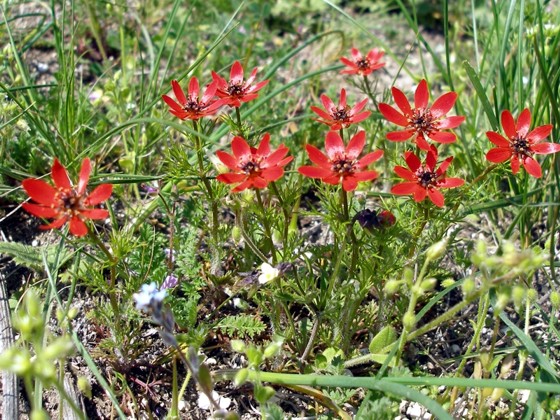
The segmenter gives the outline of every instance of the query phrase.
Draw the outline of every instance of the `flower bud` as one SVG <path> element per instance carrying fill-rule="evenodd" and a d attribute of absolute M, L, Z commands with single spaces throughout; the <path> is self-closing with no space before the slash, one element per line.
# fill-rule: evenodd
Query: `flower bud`
<path fill-rule="evenodd" d="M 433 290 L 437 284 L 437 280 L 434 278 L 429 278 L 422 281 L 420 287 L 421 288 L 423 292 L 428 292 Z"/>
<path fill-rule="evenodd" d="M 553 309 L 558 310 L 558 309 L 560 306 L 560 293 L 559 293 L 556 291 L 552 291 L 550 295 L 550 298 Z"/>
<path fill-rule="evenodd" d="M 426 256 L 429 261 L 433 261 L 443 256 L 446 250 L 447 246 L 447 239 L 443 239 L 439 241 L 430 246 L 426 252 Z"/>
<path fill-rule="evenodd" d="M 415 314 L 411 312 L 407 312 L 403 317 L 403 327 L 408 331 L 412 330 L 414 327 L 416 323 Z"/>
<path fill-rule="evenodd" d="M 50 420 L 50 418 L 46 411 L 44 409 L 36 408 L 34 409 L 33 409 L 30 416 L 30 420 Z"/>
<path fill-rule="evenodd" d="M 407 267 L 407 268 L 404 269 L 403 274 L 403 279 L 408 286 L 412 286 L 414 277 L 414 273 L 412 269 Z"/>
<path fill-rule="evenodd" d="M 236 225 L 232 227 L 231 235 L 232 239 L 235 244 L 239 244 L 241 241 L 242 237 L 242 233 L 240 228 Z"/>
<path fill-rule="evenodd" d="M 510 300 L 510 298 L 509 293 L 501 291 L 498 295 L 496 300 L 495 309 L 495 314 L 496 316 L 505 309 Z"/>
<path fill-rule="evenodd" d="M 85 395 L 87 398 L 91 399 L 92 397 L 92 390 L 91 385 L 87 378 L 84 376 L 79 376 L 77 379 L 77 386 L 81 393 Z"/>
<path fill-rule="evenodd" d="M 441 284 L 442 284 L 442 287 L 447 288 L 453 286 L 455 284 L 455 280 L 452 278 L 446 278 L 448 279 L 444 279 Z"/>
<path fill-rule="evenodd" d="M 462 284 L 462 288 L 463 294 L 467 297 L 471 296 L 476 290 L 476 287 L 474 279 L 470 277 L 469 277 L 464 280 Z"/>
<path fill-rule="evenodd" d="M 283 341 L 281 340 L 279 341 L 274 341 L 267 346 L 264 350 L 263 355 L 265 359 L 267 359 L 273 357 L 277 355 L 281 349 Z"/>
<path fill-rule="evenodd" d="M 230 343 L 231 347 L 234 352 L 241 353 L 245 352 L 246 348 L 246 347 L 243 341 L 239 340 L 231 340 Z"/>
<path fill-rule="evenodd" d="M 239 370 L 235 376 L 234 381 L 234 385 L 236 386 L 240 386 L 246 382 L 249 375 L 249 371 L 247 368 L 243 368 Z"/>
<path fill-rule="evenodd" d="M 524 300 L 526 296 L 526 289 L 521 286 L 517 285 L 512 288 L 511 295 L 514 304 L 517 309 L 519 309 L 523 303 Z"/>
<path fill-rule="evenodd" d="M 385 285 L 384 287 L 384 291 L 389 295 L 393 295 L 400 289 L 402 281 L 393 280 L 389 280 Z"/>
<path fill-rule="evenodd" d="M 531 288 L 527 290 L 527 300 L 530 302 L 534 302 L 536 301 L 538 297 L 538 292 L 533 288 Z"/>

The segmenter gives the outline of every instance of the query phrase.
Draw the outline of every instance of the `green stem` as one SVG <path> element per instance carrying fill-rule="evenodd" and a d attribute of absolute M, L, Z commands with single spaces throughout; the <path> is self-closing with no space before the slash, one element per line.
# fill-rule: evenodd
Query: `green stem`
<path fill-rule="evenodd" d="M 265 239 L 268 243 L 270 249 L 272 262 L 275 266 L 276 263 L 276 252 L 272 238 L 272 231 L 271 231 L 263 201 L 261 195 L 259 188 L 255 188 L 256 198 L 261 211 L 262 217 L 262 221 L 265 233 Z"/>
<path fill-rule="evenodd" d="M 236 115 L 237 123 L 238 130 L 240 135 L 243 136 L 242 121 L 239 107 L 235 107 L 235 111 Z"/>
<path fill-rule="evenodd" d="M 218 216 L 218 207 L 212 188 L 210 181 L 207 177 L 204 164 L 204 156 L 200 136 L 196 135 L 194 136 L 195 142 L 195 147 L 197 156 L 200 175 L 201 180 L 207 192 L 211 207 L 212 217 L 212 225 L 211 227 L 212 237 L 214 244 L 218 244 L 218 227 L 219 223 Z M 200 134 L 199 126 L 196 120 L 193 120 L 193 127 L 197 134 Z"/>
<path fill-rule="evenodd" d="M 284 248 L 287 246 L 288 234 L 291 221 L 291 215 L 289 210 L 285 206 L 285 204 L 281 196 L 278 188 L 275 182 L 271 182 L 271 188 L 273 192 L 277 198 L 282 210 L 284 218 L 284 223 L 282 239 Z"/>

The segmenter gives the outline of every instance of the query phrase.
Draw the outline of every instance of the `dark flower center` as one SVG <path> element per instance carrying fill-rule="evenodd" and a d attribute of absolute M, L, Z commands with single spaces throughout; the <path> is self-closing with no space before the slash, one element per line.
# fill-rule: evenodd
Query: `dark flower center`
<path fill-rule="evenodd" d="M 417 133 L 423 133 L 427 135 L 433 131 L 437 128 L 435 120 L 430 111 L 422 108 L 414 109 L 412 116 L 409 117 L 409 127 L 414 128 Z"/>
<path fill-rule="evenodd" d="M 355 170 L 356 161 L 348 159 L 344 157 L 332 161 L 332 171 L 342 176 L 353 174 Z"/>
<path fill-rule="evenodd" d="M 428 169 L 421 168 L 416 171 L 416 175 L 418 183 L 423 187 L 426 188 L 430 186 L 434 186 L 436 185 L 438 176 L 435 171 L 428 170 Z"/>
<path fill-rule="evenodd" d="M 517 156 L 522 157 L 531 156 L 532 154 L 531 146 L 527 139 L 523 137 L 516 137 L 511 140 L 511 144 L 510 146 L 512 150 Z"/>
<path fill-rule="evenodd" d="M 70 215 L 74 215 L 78 213 L 83 209 L 83 203 L 84 197 L 78 193 L 75 189 L 67 189 L 59 192 L 58 196 L 62 204 L 59 209 L 63 212 Z"/>
<path fill-rule="evenodd" d="M 241 165 L 240 169 L 246 174 L 248 175 L 256 173 L 258 173 L 261 171 L 260 164 L 259 162 L 256 162 L 252 160 L 249 161 Z"/>
<path fill-rule="evenodd" d="M 184 110 L 189 112 L 198 113 L 202 111 L 204 109 L 205 105 L 204 103 L 199 103 L 198 100 L 192 99 L 190 99 L 183 107 Z"/>
<path fill-rule="evenodd" d="M 338 108 L 333 108 L 331 111 L 331 115 L 333 119 L 334 120 L 344 122 L 349 121 L 350 117 L 348 113 L 349 107 L 340 107 Z"/>
<path fill-rule="evenodd" d="M 370 61 L 366 58 L 365 57 L 356 61 L 356 66 L 361 70 L 365 70 L 369 69 L 370 65 Z"/>
<path fill-rule="evenodd" d="M 234 84 L 230 83 L 228 86 L 227 91 L 230 96 L 236 97 L 243 96 L 245 93 L 245 88 L 244 83 L 238 83 Z"/>

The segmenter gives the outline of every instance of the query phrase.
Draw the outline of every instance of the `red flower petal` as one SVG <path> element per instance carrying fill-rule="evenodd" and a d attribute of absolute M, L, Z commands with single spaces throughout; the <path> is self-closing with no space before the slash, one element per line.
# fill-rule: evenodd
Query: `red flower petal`
<path fill-rule="evenodd" d="M 501 120 L 502 126 L 507 137 L 511 139 L 515 137 L 516 137 L 517 133 L 516 126 L 514 119 L 510 111 L 508 110 L 504 110 L 501 115 Z"/>
<path fill-rule="evenodd" d="M 404 127 L 408 127 L 408 119 L 392 107 L 385 103 L 381 103 L 377 106 L 382 115 L 389 121 L 400 126 Z"/>
<path fill-rule="evenodd" d="M 91 162 L 89 158 L 85 158 L 82 163 L 79 176 L 79 180 L 77 190 L 78 194 L 83 195 L 85 192 L 89 179 L 91 171 Z M 54 175 L 53 178 L 54 180 Z"/>
<path fill-rule="evenodd" d="M 234 157 L 239 161 L 245 158 L 252 153 L 249 144 L 241 137 L 235 136 L 232 141 L 231 147 Z"/>
<path fill-rule="evenodd" d="M 396 185 L 392 187 L 391 192 L 392 194 L 399 195 L 405 195 L 414 194 L 417 189 L 419 188 L 421 189 L 416 182 L 405 182 Z"/>
<path fill-rule="evenodd" d="M 326 111 L 330 113 L 331 110 L 336 107 L 332 100 L 326 95 L 324 94 L 322 94 L 320 98 L 323 105 Z M 329 117 L 331 117 L 330 115 L 329 113 Z"/>
<path fill-rule="evenodd" d="M 332 160 L 337 157 L 345 153 L 345 149 L 344 144 L 342 139 L 338 133 L 334 131 L 330 131 L 326 136 L 325 143 L 325 147 L 328 157 Z"/>
<path fill-rule="evenodd" d="M 357 165 L 361 168 L 365 168 L 366 167 L 372 163 L 380 159 L 383 155 L 383 150 L 377 150 L 366 155 L 359 160 Z"/>
<path fill-rule="evenodd" d="M 489 132 L 486 132 L 487 137 L 492 143 L 501 148 L 508 148 L 509 150 L 510 142 L 501 135 L 498 133 L 491 131 L 487 131 Z"/>
<path fill-rule="evenodd" d="M 244 70 L 242 66 L 239 61 L 235 61 L 231 68 L 230 73 L 230 80 L 232 84 L 240 84 L 243 82 Z"/>
<path fill-rule="evenodd" d="M 102 184 L 97 186 L 87 198 L 86 201 L 87 205 L 96 205 L 107 200 L 112 193 L 112 188 L 113 188 L 112 184 Z"/>
<path fill-rule="evenodd" d="M 442 193 L 436 189 L 432 188 L 431 188 L 427 190 L 427 193 L 430 199 L 436 206 L 440 208 L 444 206 L 444 197 Z"/>
<path fill-rule="evenodd" d="M 418 170 L 421 166 L 421 162 L 420 160 L 414 153 L 410 152 L 405 152 L 404 155 L 405 160 L 409 168 L 414 172 Z"/>
<path fill-rule="evenodd" d="M 97 220 L 103 220 L 108 218 L 110 213 L 106 210 L 102 209 L 87 209 L 85 210 L 81 210 L 80 213 L 83 216 L 90 219 Z"/>
<path fill-rule="evenodd" d="M 465 180 L 458 178 L 446 178 L 438 182 L 438 185 L 437 183 L 438 188 L 455 188 L 464 185 Z"/>
<path fill-rule="evenodd" d="M 216 178 L 218 181 L 224 183 L 229 184 L 241 182 L 247 178 L 246 174 L 229 173 L 225 173 L 223 174 L 219 174 Z"/>
<path fill-rule="evenodd" d="M 310 145 L 306 145 L 306 150 L 311 161 L 316 164 L 320 166 L 326 167 L 330 167 L 331 165 L 330 161 L 329 160 L 326 155 L 314 146 Z"/>
<path fill-rule="evenodd" d="M 342 182 L 342 186 L 343 190 L 347 192 L 352 191 L 356 189 L 358 184 L 358 180 L 353 176 L 348 176 L 343 178 Z"/>
<path fill-rule="evenodd" d="M 55 197 L 57 190 L 50 185 L 43 181 L 38 179 L 26 179 L 21 183 L 24 189 L 30 197 L 31 199 L 40 204 L 48 205 L 55 204 Z"/>
<path fill-rule="evenodd" d="M 181 87 L 177 81 L 173 79 L 172 84 L 172 88 L 176 98 L 179 103 L 179 104 L 184 105 L 188 102 L 183 91 Z"/>
<path fill-rule="evenodd" d="M 394 168 L 394 172 L 400 177 L 406 180 L 411 181 L 415 181 L 416 183 L 416 177 L 414 173 L 408 169 L 405 168 L 401 166 L 395 166 Z"/>
<path fill-rule="evenodd" d="M 526 157 L 526 158 L 522 160 L 522 163 L 527 172 L 532 176 L 536 178 L 541 178 L 542 176 L 542 170 L 540 164 L 534 159 L 530 157 Z"/>
<path fill-rule="evenodd" d="M 266 180 L 267 181 L 275 181 L 282 177 L 284 173 L 284 171 L 282 167 L 276 166 L 275 167 L 267 168 L 263 170 L 261 174 L 262 178 Z"/>
<path fill-rule="evenodd" d="M 363 149 L 365 144 L 366 136 L 365 131 L 361 131 L 354 135 L 351 139 L 348 144 L 345 150 L 346 155 L 348 159 L 354 160 L 359 156 Z"/>
<path fill-rule="evenodd" d="M 405 141 L 409 139 L 413 136 L 414 132 L 414 130 L 410 129 L 412 130 L 396 131 L 387 133 L 386 136 L 387 140 L 396 142 L 400 142 Z"/>
<path fill-rule="evenodd" d="M 343 88 L 342 87 L 340 94 L 339 103 L 339 107 L 342 108 L 346 108 L 347 103 L 346 96 L 346 90 Z"/>
<path fill-rule="evenodd" d="M 70 221 L 70 233 L 78 237 L 85 236 L 88 232 L 87 226 L 85 224 L 81 219 L 77 217 L 73 217 Z"/>
<path fill-rule="evenodd" d="M 320 108 L 315 106 L 311 106 L 310 109 L 326 121 L 318 121 L 329 124 L 334 121 L 333 120 L 331 115 Z"/>
<path fill-rule="evenodd" d="M 62 226 L 67 222 L 68 218 L 67 216 L 64 216 L 56 220 L 49 224 L 45 225 L 41 225 L 39 228 L 42 230 L 50 229 L 54 229 L 58 228 Z"/>
<path fill-rule="evenodd" d="M 440 166 L 437 171 L 438 176 L 440 176 L 444 175 L 447 170 L 453 159 L 453 157 L 452 156 L 445 159 Z"/>
<path fill-rule="evenodd" d="M 173 100 L 173 99 L 166 95 L 162 95 L 162 98 L 171 109 L 172 114 L 174 110 L 175 111 L 174 115 L 180 116 L 175 113 L 180 113 L 184 112 L 184 111 L 180 105 Z"/>
<path fill-rule="evenodd" d="M 500 163 L 505 161 L 509 159 L 512 155 L 512 154 L 511 150 L 503 148 L 493 148 L 486 153 L 486 159 L 491 162 L 496 163 Z"/>
<path fill-rule="evenodd" d="M 452 129 L 457 127 L 465 121 L 465 117 L 463 116 L 451 116 L 438 122 L 438 129 Z"/>
<path fill-rule="evenodd" d="M 515 176 L 519 171 L 520 167 L 520 163 L 518 157 L 515 155 L 513 155 L 511 159 L 511 166 L 512 172 Z"/>
<path fill-rule="evenodd" d="M 430 111 L 433 117 L 437 119 L 446 114 L 452 109 L 455 103 L 458 95 L 454 92 L 449 92 L 442 95 L 434 101 Z"/>
<path fill-rule="evenodd" d="M 229 154 L 225 152 L 221 151 L 217 151 L 216 154 L 220 161 L 230 169 L 234 171 L 235 171 L 239 170 L 238 165 L 238 160 Z"/>
<path fill-rule="evenodd" d="M 192 100 L 198 100 L 199 94 L 199 85 L 198 80 L 196 77 L 192 77 L 189 82 L 188 91 L 189 98 Z"/>
<path fill-rule="evenodd" d="M 352 117 L 351 120 L 352 123 L 358 123 L 366 119 L 371 115 L 371 111 L 365 111 L 363 112 L 358 114 Z"/>
<path fill-rule="evenodd" d="M 437 142 L 444 144 L 454 143 L 455 142 L 457 138 L 455 134 L 451 132 L 442 132 L 438 131 L 436 132 L 432 132 L 427 136 L 431 139 Z"/>
<path fill-rule="evenodd" d="M 261 142 L 256 152 L 256 154 L 264 157 L 269 155 L 270 153 L 270 135 L 269 133 L 265 133 L 261 140 Z"/>
<path fill-rule="evenodd" d="M 428 108 L 429 94 L 427 82 L 424 78 L 419 84 L 415 92 L 414 100 L 415 108 L 420 108 L 424 109 Z"/>
<path fill-rule="evenodd" d="M 529 110 L 530 109 L 524 109 L 519 116 L 517 122 L 517 131 L 520 137 L 525 137 L 529 131 L 530 127 L 531 119 L 531 114 Z"/>
<path fill-rule="evenodd" d="M 51 171 L 51 175 L 56 187 L 60 189 L 68 189 L 73 188 L 67 172 L 65 168 L 60 163 L 57 158 L 55 159 Z"/>
<path fill-rule="evenodd" d="M 534 153 L 539 154 L 547 154 L 556 153 L 560 151 L 560 144 L 554 143 L 540 143 L 531 146 L 531 149 Z"/>
<path fill-rule="evenodd" d="M 358 103 L 353 107 L 351 109 L 349 112 L 351 115 L 354 115 L 360 112 L 366 105 L 368 101 L 368 98 L 365 99 Z M 370 111 L 366 111 L 369 113 L 368 115 L 372 113 Z"/>
<path fill-rule="evenodd" d="M 58 212 L 53 208 L 31 203 L 23 203 L 22 206 L 24 210 L 35 216 L 43 218 L 53 218 L 58 216 Z"/>
<path fill-rule="evenodd" d="M 536 143 L 541 141 L 545 138 L 549 136 L 552 130 L 553 126 L 551 125 L 543 125 L 545 126 L 540 126 L 531 131 L 527 136 L 527 139 L 532 143 Z"/>
<path fill-rule="evenodd" d="M 307 177 L 314 178 L 323 178 L 332 175 L 332 171 L 329 170 L 321 167 L 309 166 L 303 166 L 299 168 L 298 167 L 298 172 L 303 175 Z"/>
<path fill-rule="evenodd" d="M 412 114 L 412 110 L 409 102 L 405 94 L 400 90 L 394 87 L 392 89 L 392 94 L 396 104 L 401 111 L 402 111 L 405 116 L 408 116 Z"/>
<path fill-rule="evenodd" d="M 360 171 L 362 172 L 357 172 L 352 175 L 356 180 L 361 181 L 368 181 L 373 180 L 377 178 L 379 174 L 375 171 Z"/>

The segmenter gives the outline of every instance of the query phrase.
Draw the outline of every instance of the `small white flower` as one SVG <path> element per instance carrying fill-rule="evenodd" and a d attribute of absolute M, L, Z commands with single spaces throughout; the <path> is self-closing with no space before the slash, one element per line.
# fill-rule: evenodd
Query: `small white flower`
<path fill-rule="evenodd" d="M 267 263 L 263 263 L 260 267 L 261 273 L 258 278 L 259 283 L 261 284 L 265 284 L 275 279 L 279 276 L 280 272 L 277 268 L 274 267 Z"/>
<path fill-rule="evenodd" d="M 135 300 L 137 309 L 143 311 L 147 311 L 154 303 L 158 302 L 162 302 L 166 295 L 166 290 L 159 290 L 157 287 L 155 282 L 150 283 L 142 285 L 140 292 L 133 294 L 133 299 Z"/>
<path fill-rule="evenodd" d="M 216 391 L 212 391 L 212 398 L 217 402 L 221 409 L 227 409 L 231 404 L 232 399 L 225 397 L 221 397 Z M 198 405 L 200 409 L 209 410 L 213 407 L 205 393 L 199 392 Z"/>

